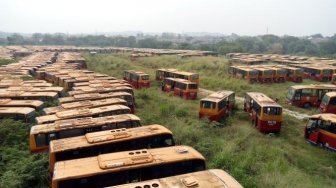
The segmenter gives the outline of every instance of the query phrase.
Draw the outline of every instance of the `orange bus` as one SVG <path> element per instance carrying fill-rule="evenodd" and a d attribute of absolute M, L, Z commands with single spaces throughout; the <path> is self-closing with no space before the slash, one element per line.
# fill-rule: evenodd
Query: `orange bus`
<path fill-rule="evenodd" d="M 93 108 L 105 106 L 114 105 L 123 105 L 127 106 L 127 101 L 124 100 L 119 98 L 109 98 L 107 99 L 96 100 L 94 101 L 88 100 L 75 102 L 71 103 L 67 103 L 61 104 L 58 106 L 45 108 L 43 109 L 44 115 L 49 115 L 54 114 L 58 112 L 75 109 L 84 108 Z"/>
<path fill-rule="evenodd" d="M 324 114 L 320 114 L 314 115 L 310 117 L 304 131 L 304 135 L 308 142 L 312 143 L 312 144 L 321 146 L 336 151 L 336 115 L 334 114 L 326 113 Z"/>
<path fill-rule="evenodd" d="M 226 172 L 222 170 L 218 169 L 212 169 L 208 170 L 190 173 L 174 176 L 157 179 L 149 180 L 141 182 L 125 184 L 124 185 L 109 187 L 105 187 L 108 188 L 149 188 L 151 187 L 170 188 L 174 187 L 179 188 L 195 187 L 200 188 L 242 188 L 244 187 L 238 183 L 233 177 Z"/>
<path fill-rule="evenodd" d="M 323 113 L 331 113 L 336 114 L 336 92 L 329 92 L 325 94 L 322 99 L 320 106 L 320 112 Z"/>
<path fill-rule="evenodd" d="M 197 98 L 198 86 L 196 83 L 188 81 L 188 80 L 173 78 L 165 78 L 162 83 L 162 91 L 169 92 L 173 91 L 175 96 L 180 96 L 186 99 L 193 99 L 193 100 Z"/>
<path fill-rule="evenodd" d="M 126 114 L 131 113 L 130 108 L 126 106 L 122 105 L 109 105 L 111 106 L 107 106 L 92 108 L 86 108 L 72 109 L 59 112 L 55 113 L 56 114 L 47 115 L 36 117 L 36 123 L 39 124 L 43 124 L 52 123 L 59 120 L 70 119 L 74 118 L 91 117 L 112 116 L 110 115 Z"/>
<path fill-rule="evenodd" d="M 27 107 L 34 108 L 36 110 L 41 110 L 43 107 L 43 102 L 38 100 L 20 100 L 4 99 L 0 99 L 0 107 Z"/>
<path fill-rule="evenodd" d="M 88 133 L 82 136 L 73 137 L 51 141 L 50 144 L 49 151 L 50 171 L 53 172 L 54 163 L 60 161 L 69 160 L 87 157 L 96 156 L 100 154 L 140 149 L 148 148 L 155 148 L 173 146 L 174 142 L 172 132 L 166 128 L 160 125 L 149 125 L 145 126 L 127 129 L 123 128 L 114 130 L 102 131 L 92 133 Z"/>
<path fill-rule="evenodd" d="M 250 68 L 245 67 L 241 67 L 237 66 L 235 71 L 236 73 L 235 72 L 235 77 L 245 79 L 243 80 L 247 80 L 251 83 L 254 83 L 258 81 L 258 71 Z"/>
<path fill-rule="evenodd" d="M 199 74 L 195 73 L 188 72 L 184 71 L 175 71 L 171 74 L 173 74 L 174 78 L 178 78 L 187 80 L 191 82 L 193 82 L 199 84 Z"/>
<path fill-rule="evenodd" d="M 127 101 L 127 106 L 131 108 L 132 113 L 134 113 L 135 109 L 135 103 L 134 98 L 131 94 L 124 92 L 114 92 L 112 93 L 102 93 L 104 94 L 96 93 L 92 93 L 75 95 L 73 96 L 60 98 L 59 101 L 61 104 L 66 103 L 81 101 L 86 100 L 98 100 L 110 98 L 119 98 L 123 99 Z"/>
<path fill-rule="evenodd" d="M 192 148 L 187 146 L 174 146 L 169 147 L 150 149 L 135 150 L 106 154 L 102 154 L 97 156 L 72 160 L 56 162 L 55 165 L 52 181 L 52 188 L 86 187 L 103 187 L 124 184 L 130 182 L 137 182 L 177 175 L 205 170 L 205 158 L 198 152 Z"/>
<path fill-rule="evenodd" d="M 123 74 L 123 79 L 127 81 L 134 87 L 138 89 L 145 88 L 149 88 L 150 86 L 149 75 L 139 71 L 127 70 L 125 70 Z"/>
<path fill-rule="evenodd" d="M 209 96 L 200 100 L 199 114 L 199 118 L 208 117 L 210 121 L 219 121 L 223 118 L 231 114 L 235 104 L 235 93 L 232 91 L 219 91 L 209 95 Z"/>
<path fill-rule="evenodd" d="M 11 118 L 15 120 L 21 120 L 27 123 L 31 123 L 34 122 L 34 119 L 36 115 L 36 113 L 35 109 L 28 107 L 0 107 L 0 119 Z"/>
<path fill-rule="evenodd" d="M 302 68 L 292 67 L 285 66 L 284 69 L 287 70 L 286 75 L 286 80 L 289 81 L 295 82 L 299 83 L 303 81 L 303 70 Z"/>
<path fill-rule="evenodd" d="M 125 86 L 107 87 L 108 88 L 102 87 L 94 87 L 86 86 L 88 87 L 83 87 L 77 90 L 70 91 L 68 92 L 70 96 L 78 95 L 80 94 L 97 93 L 103 93 L 120 92 L 126 92 L 132 94 L 132 96 L 134 96 L 133 89 L 130 87 Z"/>
<path fill-rule="evenodd" d="M 120 115 L 108 116 L 100 117 L 92 118 L 92 117 L 72 119 L 57 121 L 51 124 L 36 125 L 31 128 L 29 141 L 30 147 L 30 152 L 48 151 L 49 142 L 52 140 L 72 137 L 84 135 L 88 133 L 100 131 L 111 130 L 125 128 L 130 128 L 137 127 L 141 126 L 140 122 L 140 118 L 132 114 L 124 114 Z"/>
<path fill-rule="evenodd" d="M 79 87 L 88 86 L 94 84 L 113 84 L 124 83 L 124 84 L 128 82 L 124 80 L 120 80 L 114 79 L 116 80 L 93 80 L 86 82 L 84 82 L 74 83 L 73 87 Z"/>
<path fill-rule="evenodd" d="M 66 90 L 68 91 L 72 89 L 75 83 L 87 82 L 91 80 L 115 80 L 115 78 L 113 77 L 107 77 L 109 76 L 101 77 L 85 76 L 81 76 L 83 77 L 78 77 L 74 78 L 66 79 L 63 81 L 62 85 L 65 89 Z"/>
<path fill-rule="evenodd" d="M 157 69 L 156 72 L 156 80 L 161 81 L 159 80 L 163 80 L 163 79 L 168 77 L 173 78 L 174 78 L 173 72 L 177 71 L 177 69 Z"/>
<path fill-rule="evenodd" d="M 336 91 L 336 86 L 331 84 L 329 85 L 325 84 L 321 85 L 316 85 L 310 84 L 312 85 L 299 85 L 291 86 L 287 94 L 287 102 L 290 104 L 295 106 L 307 108 L 312 107 L 319 107 L 323 96 L 328 92 L 332 91 Z"/>
<path fill-rule="evenodd" d="M 174 94 L 175 96 L 179 96 L 185 99 L 190 99 L 195 100 L 197 97 L 198 88 L 198 84 L 196 82 L 192 82 L 187 80 L 181 79 L 175 79 Z"/>
<path fill-rule="evenodd" d="M 249 112 L 252 122 L 253 125 L 257 127 L 259 131 L 266 133 L 272 132 L 277 133 L 275 132 L 280 132 L 283 118 L 282 115 L 282 107 L 273 100 L 264 94 L 263 93 L 253 92 L 248 92 L 245 94 L 244 105 L 244 111 Z"/>
<path fill-rule="evenodd" d="M 270 68 L 262 67 L 253 67 L 253 69 L 258 71 L 258 81 L 261 83 L 271 83 L 273 81 L 274 75 L 274 70 L 268 69 Z"/>
<path fill-rule="evenodd" d="M 63 97 L 66 96 L 66 93 L 62 87 L 35 87 L 25 86 L 23 87 L 10 87 L 3 90 L 0 89 L 2 91 L 16 91 L 33 92 L 57 92 L 57 93 L 59 97 Z"/>
<path fill-rule="evenodd" d="M 53 102 L 58 100 L 58 96 L 57 92 L 33 92 L 15 91 L 2 91 L 4 92 L 0 92 L 0 99 L 7 98 L 9 98 L 15 100 L 37 100 L 44 101 Z"/>
<path fill-rule="evenodd" d="M 12 79 L 4 80 L 4 79 L 0 81 L 0 88 L 18 87 L 50 87 L 53 85 L 49 83 L 48 83 L 44 81 L 38 80 L 34 80 L 24 81 L 20 79 Z"/>
<path fill-rule="evenodd" d="M 310 66 L 305 66 L 304 68 L 307 79 L 308 78 L 318 81 L 322 82 L 326 82 L 331 80 L 332 73 L 333 71 L 332 69 L 328 67 L 324 67 L 320 65 L 308 65 Z"/>
<path fill-rule="evenodd" d="M 286 73 L 287 73 L 286 69 L 285 69 L 281 67 L 269 67 L 270 70 L 273 70 L 274 74 L 273 78 L 273 82 L 279 83 L 281 82 L 285 82 L 286 80 Z"/>

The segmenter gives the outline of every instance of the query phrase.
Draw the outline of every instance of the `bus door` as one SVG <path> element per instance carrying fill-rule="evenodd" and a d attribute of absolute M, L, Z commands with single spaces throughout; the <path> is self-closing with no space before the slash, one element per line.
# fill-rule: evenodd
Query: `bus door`
<path fill-rule="evenodd" d="M 328 91 L 326 90 L 320 89 L 322 90 L 317 90 L 317 94 L 318 102 L 322 102 L 321 101 L 323 97 Z"/>
<path fill-rule="evenodd" d="M 317 125 L 321 123 L 321 120 L 313 121 L 314 120 L 309 120 L 308 124 L 306 128 L 306 136 L 309 141 L 315 144 L 319 143 L 318 142 L 319 132 L 317 127 L 319 126 Z"/>

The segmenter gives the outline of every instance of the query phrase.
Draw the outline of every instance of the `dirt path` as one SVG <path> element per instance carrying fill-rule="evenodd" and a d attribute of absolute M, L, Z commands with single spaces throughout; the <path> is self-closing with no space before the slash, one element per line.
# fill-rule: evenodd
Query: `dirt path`
<path fill-rule="evenodd" d="M 283 112 L 288 115 L 300 120 L 303 120 L 308 118 L 309 116 L 308 114 L 304 114 L 297 112 L 284 108 L 283 107 Z M 209 90 L 201 88 L 199 88 L 199 91 L 201 95 L 208 95 L 212 93 L 214 93 L 214 91 Z M 236 100 L 241 101 L 239 102 L 243 102 L 245 98 L 236 96 Z"/>

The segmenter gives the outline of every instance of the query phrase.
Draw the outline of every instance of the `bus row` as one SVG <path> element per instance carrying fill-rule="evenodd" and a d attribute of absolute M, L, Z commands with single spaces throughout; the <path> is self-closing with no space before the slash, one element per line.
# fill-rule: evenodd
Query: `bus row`
<path fill-rule="evenodd" d="M 140 119 L 134 115 L 130 114 L 117 115 L 77 119 L 73 119 L 47 124 L 33 126 L 30 133 L 30 147 L 32 152 L 43 151 L 49 150 L 50 171 L 52 174 L 52 187 L 99 187 L 112 186 L 132 182 L 138 182 L 160 178 L 164 178 L 170 176 L 196 172 L 205 173 L 205 160 L 203 156 L 191 147 L 183 146 L 175 146 L 175 142 L 171 131 L 160 125 L 153 125 L 141 126 Z M 241 185 L 229 175 L 223 171 L 216 170 L 224 175 L 218 177 L 227 185 L 232 184 L 233 187 L 241 187 Z M 73 167 L 78 166 L 85 167 L 79 170 Z M 130 173 L 136 173 L 136 176 L 128 177 Z M 209 184 L 212 188 L 215 184 Z"/>
<path fill-rule="evenodd" d="M 230 66 L 229 70 L 229 74 L 233 75 L 233 77 L 238 78 L 240 78 L 248 81 L 251 83 L 257 83 L 255 82 L 264 83 L 282 83 L 286 81 L 301 82 L 302 82 L 303 76 L 303 69 L 294 67 L 291 67 L 283 65 L 256 65 L 252 66 Z"/>
<path fill-rule="evenodd" d="M 332 65 L 324 64 L 321 63 L 317 64 L 312 64 L 308 63 L 310 64 L 296 64 L 292 65 L 292 66 L 303 69 L 304 71 L 304 78 L 312 79 L 313 80 L 323 82 L 328 82 L 332 80 L 332 75 L 336 73 L 336 66 Z"/>

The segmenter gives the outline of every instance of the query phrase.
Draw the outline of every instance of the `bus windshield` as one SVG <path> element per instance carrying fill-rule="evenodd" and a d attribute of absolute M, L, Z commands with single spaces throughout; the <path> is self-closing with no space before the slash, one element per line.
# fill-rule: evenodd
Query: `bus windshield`
<path fill-rule="evenodd" d="M 331 71 L 330 73 L 330 70 L 326 69 L 327 70 L 323 70 L 323 74 L 326 75 L 330 75 Z"/>
<path fill-rule="evenodd" d="M 302 75 L 303 73 L 303 69 L 297 69 L 296 72 L 297 75 Z"/>
<path fill-rule="evenodd" d="M 258 73 L 259 72 L 255 70 L 251 70 L 250 72 L 249 70 L 249 75 L 257 75 Z"/>
<path fill-rule="evenodd" d="M 282 113 L 282 108 L 278 107 L 264 107 L 263 110 L 264 114 L 269 115 L 281 115 Z"/>
<path fill-rule="evenodd" d="M 316 127 L 316 123 L 317 123 L 316 119 L 309 119 L 309 120 L 307 124 L 307 128 L 309 128 Z"/>
<path fill-rule="evenodd" d="M 279 71 L 278 69 L 278 74 L 281 75 L 286 75 L 286 70 L 280 69 Z"/>
<path fill-rule="evenodd" d="M 287 99 L 289 100 L 293 100 L 295 93 L 295 89 L 291 88 L 290 88 L 287 95 Z"/>
<path fill-rule="evenodd" d="M 149 76 L 148 75 L 144 75 L 140 77 L 142 78 L 140 79 L 145 80 L 149 80 Z"/>
<path fill-rule="evenodd" d="M 264 73 L 267 77 L 268 76 L 272 75 L 272 70 L 265 70 Z"/>
<path fill-rule="evenodd" d="M 186 90 L 187 85 L 183 83 L 176 83 L 176 86 L 174 87 L 184 90 Z"/>
<path fill-rule="evenodd" d="M 199 76 L 198 74 L 193 74 L 191 77 L 192 80 L 197 80 Z"/>
<path fill-rule="evenodd" d="M 189 89 L 197 89 L 197 84 L 189 84 Z"/>
<path fill-rule="evenodd" d="M 328 105 L 329 103 L 330 97 L 326 95 L 322 98 L 321 104 Z"/>
<path fill-rule="evenodd" d="M 215 102 L 207 101 L 201 101 L 200 106 L 201 108 L 214 109 L 216 108 L 216 103 Z"/>

